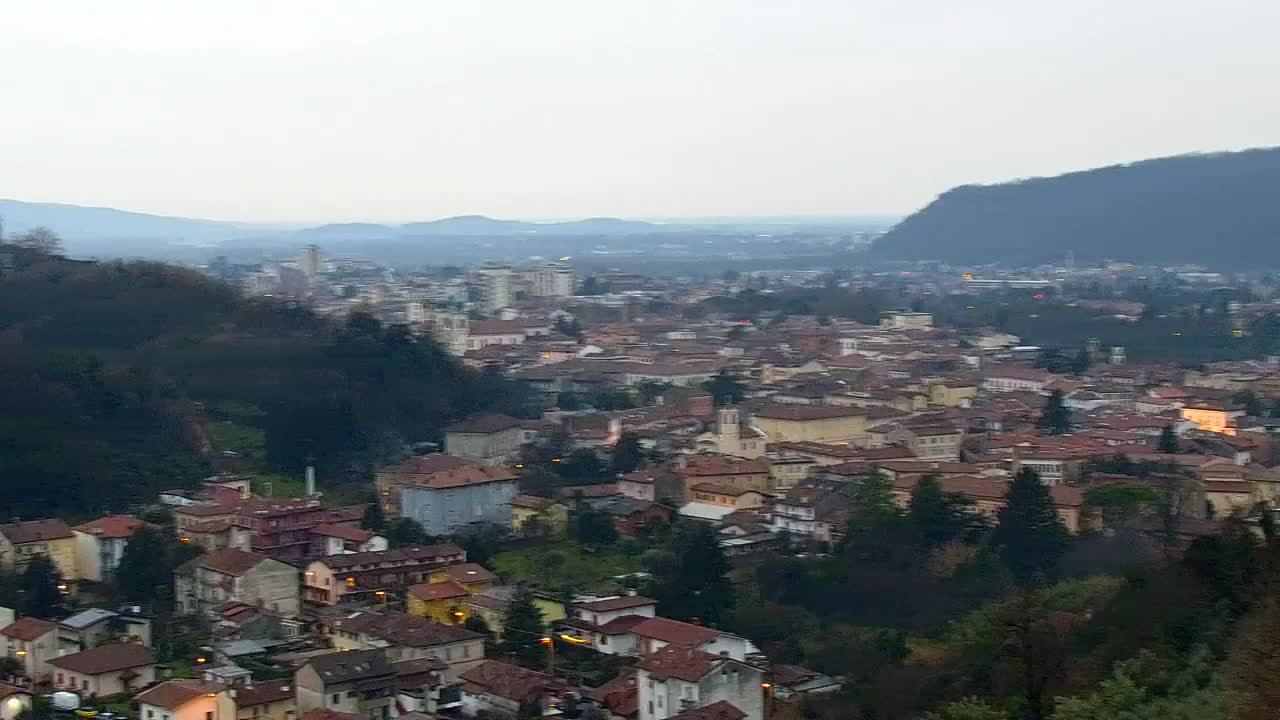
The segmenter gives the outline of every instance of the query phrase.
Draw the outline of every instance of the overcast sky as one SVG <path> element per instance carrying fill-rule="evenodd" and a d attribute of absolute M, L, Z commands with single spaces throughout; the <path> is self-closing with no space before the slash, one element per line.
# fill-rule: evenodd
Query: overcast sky
<path fill-rule="evenodd" d="M 647 217 L 907 213 L 953 185 L 1039 175 L 1168 154 L 1280 144 L 1280 2 L 1265 0 L 323 0 L 0 0 L 0 197 L 110 206 L 156 213 L 252 221 L 415 220 L 474 213 L 535 219 L 586 216 Z"/>

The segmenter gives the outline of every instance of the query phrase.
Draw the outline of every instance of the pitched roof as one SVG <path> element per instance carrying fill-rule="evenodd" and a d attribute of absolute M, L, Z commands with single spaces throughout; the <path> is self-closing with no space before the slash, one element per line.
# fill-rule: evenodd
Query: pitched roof
<path fill-rule="evenodd" d="M 418 563 L 431 561 L 446 562 L 449 557 L 465 556 L 463 549 L 451 543 L 431 544 L 433 545 L 410 546 L 380 551 L 372 551 L 329 556 L 315 560 L 334 570 L 342 570 L 364 565 L 375 565 L 383 563 L 402 564 Z"/>
<path fill-rule="evenodd" d="M 754 416 L 758 418 L 794 421 L 811 421 L 864 416 L 868 414 L 866 409 L 854 406 L 812 405 L 784 403 L 771 403 L 754 412 Z"/>
<path fill-rule="evenodd" d="M 501 466 L 488 466 L 469 465 L 451 469 L 441 470 L 433 473 L 401 476 L 396 481 L 408 487 L 424 487 L 434 489 L 444 489 L 498 482 L 513 481 L 517 478 L 508 468 Z"/>
<path fill-rule="evenodd" d="M 744 459 L 731 456 L 712 454 L 707 454 L 683 456 L 685 467 L 676 469 L 678 473 L 685 476 L 712 476 L 767 473 L 769 469 L 767 458 Z"/>
<path fill-rule="evenodd" d="M 547 498 L 522 493 L 514 496 L 511 502 L 512 506 L 529 509 L 538 510 L 543 510 L 556 503 L 553 499 Z"/>
<path fill-rule="evenodd" d="M 109 515 L 75 526 L 74 530 L 90 534 L 102 538 L 128 538 L 143 524 L 143 520 L 127 515 Z"/>
<path fill-rule="evenodd" d="M 475 416 L 448 426 L 444 429 L 448 433 L 468 433 L 491 434 L 519 427 L 521 423 L 520 419 L 500 414 L 485 414 Z"/>
<path fill-rule="evenodd" d="M 672 677 L 690 682 L 697 682 L 713 670 L 718 663 L 728 658 L 678 645 L 669 645 L 642 657 L 637 666 L 659 678 Z"/>
<path fill-rule="evenodd" d="M 358 528 L 347 526 L 328 524 L 323 524 L 312 527 L 309 531 L 313 534 L 329 537 L 333 537 L 352 542 L 362 543 L 367 541 L 373 536 L 372 532 Z"/>
<path fill-rule="evenodd" d="M 452 469 L 474 464 L 462 458 L 442 453 L 432 453 L 425 455 L 412 457 L 398 464 L 384 468 L 378 474 L 395 474 L 399 475 L 428 474 L 443 470 Z"/>
<path fill-rule="evenodd" d="M 14 639 L 26 641 L 33 641 L 56 629 L 57 625 L 48 621 L 32 617 L 23 617 L 0 630 L 0 634 Z"/>
<path fill-rule="evenodd" d="M 718 631 L 701 626 L 661 617 L 647 618 L 647 620 L 633 628 L 633 632 L 638 635 L 662 641 L 670 644 L 695 648 L 713 640 L 721 635 Z"/>
<path fill-rule="evenodd" d="M 235 698 L 237 706 L 242 708 L 295 699 L 295 692 L 293 688 L 288 682 L 275 681 L 273 682 L 262 682 L 236 688 Z"/>
<path fill-rule="evenodd" d="M 124 643 L 103 645 L 76 653 L 56 657 L 47 661 L 50 665 L 84 675 L 96 675 L 149 665 L 155 662 L 154 656 L 149 648 L 139 644 Z"/>
<path fill-rule="evenodd" d="M 458 626 L 442 624 L 425 618 L 394 611 L 384 613 L 362 612 L 331 622 L 331 627 L 348 632 L 363 633 L 381 639 L 393 645 L 407 647 L 428 647 L 482 638 L 483 635 Z"/>
<path fill-rule="evenodd" d="M 690 489 L 695 491 L 725 495 L 737 497 L 750 492 L 760 493 L 761 491 L 748 488 L 738 488 L 733 486 L 709 482 L 704 482 L 693 485 Z"/>
<path fill-rule="evenodd" d="M 0 533 L 12 544 L 21 544 L 73 537 L 73 533 L 63 520 L 55 518 L 29 521 L 0 525 Z"/>
<path fill-rule="evenodd" d="M 464 689 L 473 692 L 481 692 L 525 703 L 532 702 L 546 692 L 558 692 L 568 689 L 563 681 L 553 676 L 508 663 L 495 660 L 487 660 L 465 672 L 459 677 L 465 682 Z"/>
<path fill-rule="evenodd" d="M 269 559 L 263 555 L 234 548 L 223 548 L 195 558 L 187 564 L 231 576 L 242 576 L 260 563 Z"/>
<path fill-rule="evenodd" d="M 612 714 L 625 718 L 635 716 L 638 711 L 638 689 L 634 670 L 625 669 L 615 678 L 596 688 L 589 690 L 588 697 L 610 710 Z"/>
<path fill-rule="evenodd" d="M 408 588 L 407 593 L 425 602 L 430 602 L 443 599 L 465 597 L 471 595 L 468 591 L 456 582 L 450 581 L 416 584 Z"/>
<path fill-rule="evenodd" d="M 304 664 L 310 665 L 324 683 L 337 683 L 392 674 L 393 670 L 383 649 L 373 649 L 371 650 L 355 650 L 331 653 L 312 657 Z"/>
<path fill-rule="evenodd" d="M 642 607 L 652 605 L 656 605 L 658 601 L 652 598 L 637 595 L 633 596 L 622 596 L 587 602 L 575 603 L 571 606 L 594 612 L 605 612 Z"/>
<path fill-rule="evenodd" d="M 332 710 L 325 708 L 319 707 L 306 712 L 298 720 L 356 720 L 357 715 Z"/>
<path fill-rule="evenodd" d="M 30 695 L 31 691 L 27 689 L 5 683 L 0 682 L 0 700 L 4 699 L 11 696 L 21 694 L 26 694 Z"/>
<path fill-rule="evenodd" d="M 178 679 L 164 682 L 134 697 L 136 702 L 174 710 L 191 701 L 212 692 L 216 693 L 225 690 L 225 686 L 221 684 L 189 679 Z"/>
<path fill-rule="evenodd" d="M 498 576 L 477 563 L 463 563 L 446 567 L 441 571 L 456 583 L 494 582 L 498 581 Z"/>
<path fill-rule="evenodd" d="M 687 709 L 671 716 L 671 720 L 741 720 L 747 716 L 742 710 L 725 700 L 721 700 L 705 706 Z"/>

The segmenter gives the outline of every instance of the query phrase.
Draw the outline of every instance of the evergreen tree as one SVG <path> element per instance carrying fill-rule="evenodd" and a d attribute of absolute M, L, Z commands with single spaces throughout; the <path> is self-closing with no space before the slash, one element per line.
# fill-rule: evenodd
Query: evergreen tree
<path fill-rule="evenodd" d="M 1070 433 L 1072 429 L 1070 411 L 1065 405 L 1063 392 L 1059 390 L 1054 390 L 1047 400 L 1037 426 L 1043 431 L 1052 435 L 1058 435 Z"/>
<path fill-rule="evenodd" d="M 611 545 L 617 541 L 617 533 L 609 514 L 601 510 L 597 510 L 584 501 L 579 499 L 573 513 L 571 525 L 575 539 L 582 545 L 593 546 Z"/>
<path fill-rule="evenodd" d="M 710 525 L 700 523 L 680 528 L 662 549 L 652 554 L 660 560 L 650 563 L 650 570 L 654 576 L 653 595 L 664 609 L 664 614 L 683 620 L 697 619 L 706 624 L 718 624 L 727 618 L 735 603 L 734 588 L 728 576 L 731 566 L 720 545 L 716 533 Z"/>
<path fill-rule="evenodd" d="M 1091 358 L 1087 347 L 1081 347 L 1074 359 L 1071 366 L 1072 372 L 1076 374 L 1084 374 L 1091 368 Z"/>
<path fill-rule="evenodd" d="M 876 470 L 860 479 L 854 495 L 843 546 L 841 550 L 853 561 L 862 561 L 884 559 L 901 542 L 904 528 L 901 514 L 891 497 L 887 478 Z"/>
<path fill-rule="evenodd" d="M 703 384 L 703 388 L 713 396 L 713 401 L 716 406 L 734 405 L 742 401 L 745 396 L 746 387 L 737 376 L 733 374 L 727 369 L 721 369 L 715 378 Z"/>
<path fill-rule="evenodd" d="M 21 591 L 21 610 L 23 615 L 47 619 L 52 619 L 58 616 L 62 610 L 63 594 L 58 585 L 63 585 L 63 580 L 57 568 L 47 555 L 41 554 L 31 557 L 21 577 L 20 583 Z"/>
<path fill-rule="evenodd" d="M 999 550 L 1002 562 L 1016 581 L 1025 586 L 1036 584 L 1053 578 L 1060 560 L 1069 545 L 1069 533 L 1058 518 L 1049 489 L 1034 471 L 1024 467 L 1010 484 L 1005 497 L 1005 505 L 998 513 L 998 523 L 992 536 L 993 543 Z"/>
<path fill-rule="evenodd" d="M 402 517 L 390 522 L 386 528 L 386 535 L 390 548 L 396 548 L 430 543 L 432 539 L 426 532 L 422 525 L 414 519 Z"/>
<path fill-rule="evenodd" d="M 643 452 L 638 438 L 634 433 L 624 432 L 620 437 L 613 449 L 612 468 L 615 473 L 629 473 L 642 466 L 644 458 Z"/>
<path fill-rule="evenodd" d="M 361 527 L 366 530 L 377 532 L 383 531 L 386 526 L 386 519 L 381 504 L 376 496 L 371 495 L 368 500 L 361 521 Z"/>
<path fill-rule="evenodd" d="M 1180 449 L 1179 440 L 1171 425 L 1166 425 L 1162 430 L 1158 444 L 1158 450 L 1160 453 L 1173 454 L 1178 453 Z"/>
<path fill-rule="evenodd" d="M 512 598 L 503 627 L 502 652 L 515 655 L 519 659 L 528 664 L 537 663 L 542 657 L 544 650 L 540 641 L 546 631 L 546 627 L 542 613 L 534 603 L 534 597 L 527 586 L 520 585 Z"/>
<path fill-rule="evenodd" d="M 171 593 L 172 574 L 174 569 L 173 560 L 173 539 L 165 533 L 145 525 L 138 528 L 126 543 L 120 562 L 116 570 L 116 582 L 125 599 L 130 602 L 151 606 L 153 602 L 159 601 L 162 606 L 168 606 L 164 601 Z"/>
<path fill-rule="evenodd" d="M 921 477 L 912 491 L 906 518 L 918 541 L 930 548 L 939 546 L 955 538 L 962 530 L 964 508 L 957 506 L 953 499 L 945 495 L 942 489 L 938 475 L 930 473 Z"/>

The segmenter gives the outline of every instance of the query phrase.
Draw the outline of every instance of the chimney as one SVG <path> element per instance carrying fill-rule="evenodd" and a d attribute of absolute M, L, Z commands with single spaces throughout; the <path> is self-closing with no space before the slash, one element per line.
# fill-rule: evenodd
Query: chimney
<path fill-rule="evenodd" d="M 316 495 L 315 478 L 315 468 L 311 465 L 307 465 L 305 471 L 305 495 L 308 497 L 312 497 Z"/>

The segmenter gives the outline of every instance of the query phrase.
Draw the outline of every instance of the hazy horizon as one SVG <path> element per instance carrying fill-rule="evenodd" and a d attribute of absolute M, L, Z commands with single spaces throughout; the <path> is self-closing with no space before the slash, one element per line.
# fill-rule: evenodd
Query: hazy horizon
<path fill-rule="evenodd" d="M 197 2 L 54 0 L 8 7 L 0 61 L 8 69 L 0 131 L 9 141 L 0 168 L 0 197 L 253 224 L 396 223 L 475 214 L 505 219 L 902 217 L 955 185 L 1040 176 L 1161 156 L 1280 145 L 1280 94 L 1265 92 L 1280 72 L 1272 34 L 1280 22 L 1280 5 L 1232 0 L 1059 1 L 809 0 L 787 3 L 717 0 L 600 3 L 584 0 L 350 3 L 296 0 Z"/>

